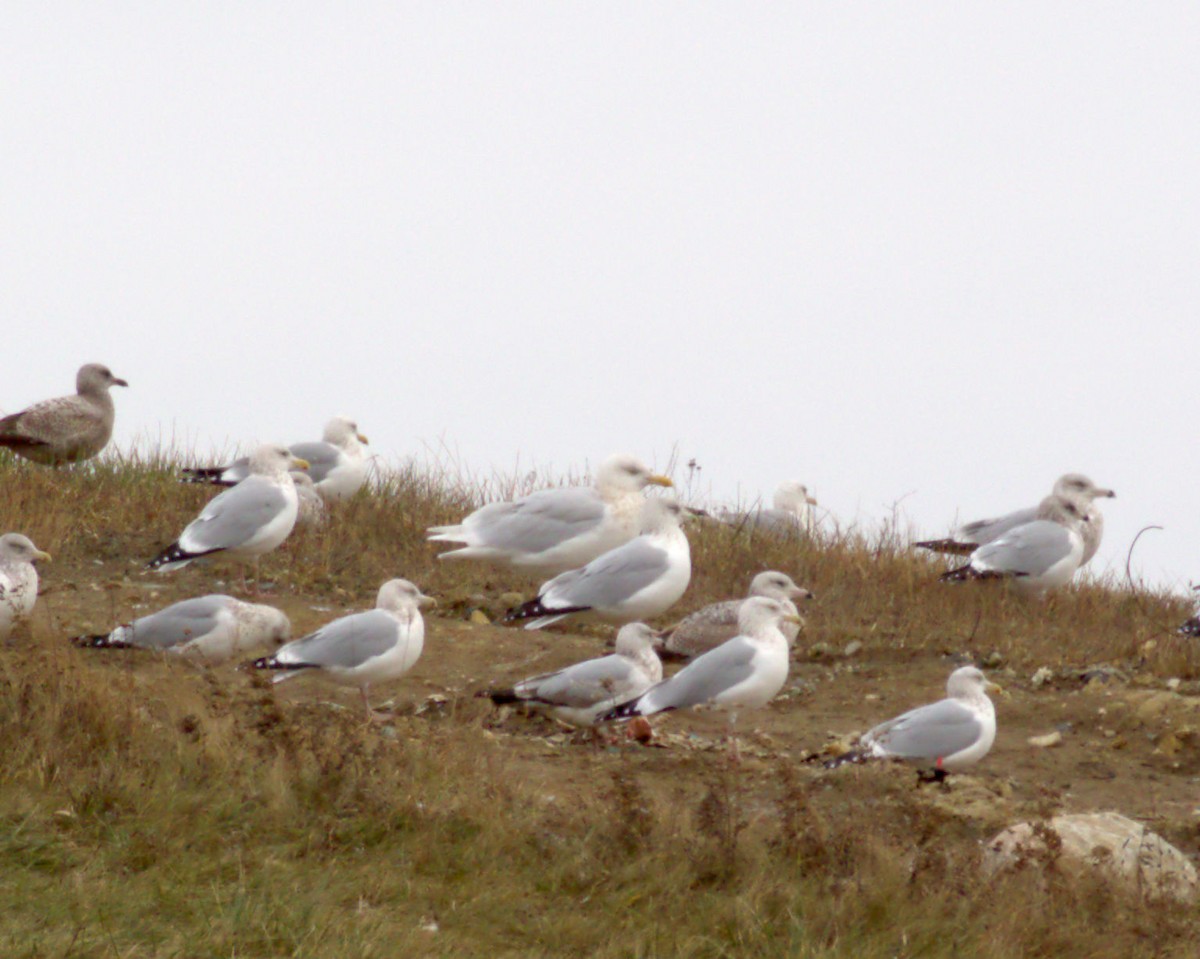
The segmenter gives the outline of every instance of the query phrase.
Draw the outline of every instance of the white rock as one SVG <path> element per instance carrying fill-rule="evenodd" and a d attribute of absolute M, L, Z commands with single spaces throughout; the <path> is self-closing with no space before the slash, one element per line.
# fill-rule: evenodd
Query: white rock
<path fill-rule="evenodd" d="M 1059 864 L 1065 869 L 1081 872 L 1091 869 L 1124 883 L 1148 898 L 1167 897 L 1190 902 L 1196 898 L 1198 883 L 1196 869 L 1183 853 L 1140 823 L 1114 812 L 1057 816 L 1045 824 L 1061 838 Z M 1024 822 L 1006 828 L 986 844 L 983 865 L 984 873 L 989 876 L 1023 861 L 1046 856 L 1046 844 L 1032 823 Z"/>

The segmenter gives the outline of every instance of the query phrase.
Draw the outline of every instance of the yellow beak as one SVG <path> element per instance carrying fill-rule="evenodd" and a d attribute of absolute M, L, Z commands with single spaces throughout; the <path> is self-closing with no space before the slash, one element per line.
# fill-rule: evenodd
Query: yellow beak
<path fill-rule="evenodd" d="M 650 484 L 658 486 L 671 488 L 674 487 L 674 483 L 669 477 L 662 475 L 654 474 L 649 477 L 647 481 Z"/>
<path fill-rule="evenodd" d="M 804 625 L 805 623 L 804 619 L 799 616 L 792 614 L 784 614 L 779 618 L 784 622 L 789 622 L 798 625 Z"/>
<path fill-rule="evenodd" d="M 297 457 L 293 457 L 292 462 L 292 468 L 297 469 L 307 470 L 310 468 L 310 464 L 307 460 Z"/>
<path fill-rule="evenodd" d="M 985 685 L 985 691 L 996 693 L 1007 699 L 1011 699 L 1011 694 L 1002 686 L 990 680 L 988 680 Z"/>
<path fill-rule="evenodd" d="M 367 437 L 360 433 L 356 434 L 359 442 L 369 445 L 369 441 Z"/>
<path fill-rule="evenodd" d="M 52 562 L 52 556 L 47 552 L 39 550 L 36 550 L 34 554 L 34 558 L 41 561 Z"/>

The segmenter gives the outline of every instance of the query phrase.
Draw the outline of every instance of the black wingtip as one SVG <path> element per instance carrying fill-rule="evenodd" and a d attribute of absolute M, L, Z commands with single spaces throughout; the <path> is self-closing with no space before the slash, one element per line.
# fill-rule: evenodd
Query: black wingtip
<path fill-rule="evenodd" d="M 528 619 L 553 616 L 559 616 L 590 610 L 590 606 L 578 606 L 551 608 L 544 605 L 539 596 L 507 611 L 502 621 L 504 623 L 510 623 Z"/>
<path fill-rule="evenodd" d="M 941 540 L 916 542 L 912 546 L 935 552 L 956 555 L 969 555 L 977 548 L 977 544 L 962 543 L 952 539 L 945 539 Z"/>
<path fill-rule="evenodd" d="M 1177 632 L 1182 635 L 1194 637 L 1200 637 L 1200 616 L 1189 619 L 1178 628 Z"/>
<path fill-rule="evenodd" d="M 598 717 L 597 722 L 609 722 L 627 720 L 642 714 L 637 710 L 642 697 L 639 696 L 618 705 L 602 715 Z"/>
<path fill-rule="evenodd" d="M 82 635 L 70 638 L 70 642 L 75 646 L 80 648 L 101 649 L 125 649 L 130 648 L 131 644 L 125 641 L 111 638 L 111 634 L 97 634 L 95 635 Z"/>
<path fill-rule="evenodd" d="M 822 764 L 825 769 L 833 769 L 848 764 L 860 764 L 866 762 L 868 757 L 865 753 L 860 750 L 852 750 L 846 753 L 827 760 Z"/>
<path fill-rule="evenodd" d="M 181 468 L 180 482 L 186 483 L 228 486 L 236 485 L 233 482 L 223 479 L 224 468 L 211 468 L 198 467 L 194 468 Z"/>
<path fill-rule="evenodd" d="M 522 700 L 516 695 L 513 690 L 491 690 L 478 692 L 477 696 L 490 698 L 496 706 L 520 703 Z"/>

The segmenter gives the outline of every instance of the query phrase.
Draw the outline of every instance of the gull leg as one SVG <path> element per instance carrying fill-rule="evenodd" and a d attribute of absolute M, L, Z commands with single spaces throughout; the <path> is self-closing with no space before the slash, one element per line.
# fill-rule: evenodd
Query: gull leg
<path fill-rule="evenodd" d="M 359 687 L 366 712 L 367 722 L 380 724 L 388 722 L 392 717 L 388 714 L 373 709 L 370 703 L 369 694 L 369 684 L 364 684 Z"/>
<path fill-rule="evenodd" d="M 730 713 L 728 740 L 730 750 L 729 755 L 730 762 L 735 766 L 740 764 L 740 754 L 737 741 L 736 732 L 736 720 L 737 716 L 736 711 Z"/>

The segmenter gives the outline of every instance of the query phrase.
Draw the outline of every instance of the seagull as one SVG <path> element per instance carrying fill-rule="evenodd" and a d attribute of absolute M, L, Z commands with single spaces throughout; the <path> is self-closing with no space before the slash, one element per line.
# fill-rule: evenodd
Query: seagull
<path fill-rule="evenodd" d="M 573 614 L 619 623 L 649 619 L 671 607 L 685 592 L 691 576 L 690 552 L 687 538 L 680 526 L 683 508 L 672 499 L 654 498 L 645 500 L 642 509 L 641 533 L 635 538 L 603 554 L 580 569 L 570 570 L 541 585 L 537 597 L 508 612 L 503 622 L 528 620 L 525 629 L 539 629 Z"/>
<path fill-rule="evenodd" d="M 738 635 L 738 612 L 744 600 L 738 599 L 708 605 L 686 617 L 677 624 L 662 632 L 662 656 L 671 659 L 691 659 Z M 814 594 L 807 589 L 796 585 L 787 574 L 777 571 L 766 571 L 755 576 L 751 583 L 748 596 L 765 596 L 778 600 L 787 612 L 803 623 L 793 600 L 813 600 Z M 794 643 L 801 627 L 795 622 L 786 621 L 780 627 L 790 648 Z"/>
<path fill-rule="evenodd" d="M 1053 494 L 1043 500 L 1033 521 L 1017 526 L 974 551 L 967 564 L 944 573 L 939 579 L 946 582 L 986 579 L 1004 579 L 1021 595 L 1038 597 L 1070 581 L 1080 567 L 1084 550 L 1082 531 L 1087 504 L 1083 497 Z"/>
<path fill-rule="evenodd" d="M 322 442 L 298 442 L 288 448 L 292 455 L 309 463 L 307 468 L 318 493 L 326 500 L 342 500 L 351 498 L 364 484 L 367 474 L 367 457 L 362 445 L 368 443 L 367 437 L 360 433 L 356 423 L 348 417 L 336 416 L 326 424 Z M 249 457 L 243 457 L 223 466 L 184 468 L 184 482 L 205 483 L 232 487 L 250 474 Z"/>
<path fill-rule="evenodd" d="M 830 769 L 848 762 L 860 762 L 872 759 L 898 759 L 932 765 L 939 780 L 948 772 L 959 772 L 978 762 L 990 751 L 996 735 L 995 709 L 986 692 L 988 688 L 1003 692 L 1001 688 L 988 680 L 977 667 L 965 666 L 952 671 L 947 683 L 947 698 L 912 710 L 876 726 L 860 737 L 858 749 L 825 763 Z"/>
<path fill-rule="evenodd" d="M 212 499 L 180 535 L 178 539 L 147 564 L 147 568 L 165 572 L 184 567 L 193 560 L 219 555 L 237 559 L 254 559 L 278 547 L 292 531 L 298 514 L 298 498 L 294 482 L 288 472 L 290 466 L 306 467 L 305 461 L 296 458 L 283 446 L 268 444 L 259 447 L 250 458 L 250 476 Z"/>
<path fill-rule="evenodd" d="M 393 579 L 383 584 L 378 593 L 375 609 L 339 617 L 310 634 L 284 645 L 273 656 L 261 658 L 252 663 L 253 668 L 282 671 L 272 679 L 277 683 L 311 670 L 335 683 L 359 686 L 369 721 L 383 721 L 388 717 L 373 710 L 369 698 L 369 685 L 396 679 L 408 672 L 422 654 L 425 626 L 418 607 L 435 601 L 405 579 Z"/>
<path fill-rule="evenodd" d="M 806 485 L 796 481 L 786 481 L 779 486 L 774 494 L 772 508 L 746 511 L 722 511 L 718 517 L 722 522 L 742 528 L 747 526 L 779 534 L 812 534 L 814 525 L 814 519 L 811 507 L 817 505 L 817 500 L 809 495 Z"/>
<path fill-rule="evenodd" d="M 303 470 L 290 470 L 289 474 L 292 478 L 296 489 L 298 500 L 298 507 L 297 524 L 315 527 L 323 526 L 327 518 L 327 509 L 324 501 L 318 493 L 309 473 Z"/>
<path fill-rule="evenodd" d="M 38 574 L 34 564 L 38 560 L 50 561 L 50 554 L 38 549 L 31 540 L 22 534 L 9 532 L 0 537 L 0 639 L 8 638 L 16 622 L 29 618 L 35 605 L 38 593 Z"/>
<path fill-rule="evenodd" d="M 654 649 L 656 634 L 649 626 L 639 622 L 624 625 L 617 634 L 615 653 L 575 664 L 560 670 L 523 680 L 510 689 L 493 691 L 488 694 L 496 705 L 521 703 L 548 713 L 566 724 L 581 727 L 594 727 L 598 717 L 620 703 L 637 696 L 662 679 L 662 665 Z"/>
<path fill-rule="evenodd" d="M 112 386 L 128 387 L 127 382 L 114 376 L 107 366 L 92 363 L 78 369 L 76 380 L 76 394 L 38 402 L 25 410 L 0 418 L 0 447 L 8 448 L 17 455 L 41 464 L 55 466 L 88 459 L 99 453 L 109 443 L 116 411 L 109 391 Z"/>
<path fill-rule="evenodd" d="M 978 520 L 961 526 L 947 539 L 917 542 L 915 546 L 937 552 L 956 555 L 969 555 L 981 546 L 991 542 L 1013 529 L 1037 519 L 1038 507 L 1014 511 L 997 518 Z M 1068 472 L 1055 481 L 1051 496 L 1077 496 L 1086 506 L 1083 525 L 1079 529 L 1085 545 L 1080 566 L 1086 565 L 1096 553 L 1102 539 L 1104 528 L 1104 516 L 1094 502 L 1097 498 L 1111 498 L 1116 496 L 1112 490 L 1098 487 L 1085 475 Z"/>
<path fill-rule="evenodd" d="M 441 560 L 473 559 L 508 564 L 541 575 L 553 575 L 583 566 L 603 554 L 633 539 L 638 533 L 643 490 L 647 485 L 674 486 L 668 477 L 654 474 L 634 456 L 617 454 L 604 461 L 596 472 L 594 486 L 540 490 L 517 500 L 489 504 L 471 513 L 460 524 L 428 528 L 429 541 L 466 544 L 439 556 Z"/>
<path fill-rule="evenodd" d="M 788 643 L 780 629 L 782 622 L 798 623 L 799 617 L 789 613 L 780 601 L 766 597 L 753 597 L 742 602 L 738 615 L 738 635 L 695 659 L 673 676 L 653 686 L 643 694 L 620 705 L 601 716 L 600 721 L 623 720 L 681 708 L 709 705 L 730 710 L 730 744 L 734 759 L 737 754 L 733 733 L 738 710 L 762 707 L 779 692 L 787 678 L 789 666 Z"/>
<path fill-rule="evenodd" d="M 118 627 L 108 634 L 78 636 L 71 640 L 75 645 L 85 648 L 121 649 L 137 648 L 166 652 L 199 660 L 210 665 L 216 665 L 269 644 L 278 645 L 290 638 L 290 623 L 285 613 L 267 605 L 247 603 L 226 595 L 212 594 L 182 601 Z"/>

